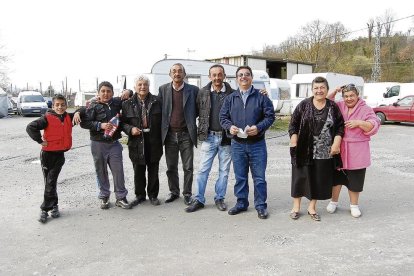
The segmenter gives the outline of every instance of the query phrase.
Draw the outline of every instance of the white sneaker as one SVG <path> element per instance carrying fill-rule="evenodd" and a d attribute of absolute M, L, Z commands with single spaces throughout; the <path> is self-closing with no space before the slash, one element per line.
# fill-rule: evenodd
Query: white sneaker
<path fill-rule="evenodd" d="M 351 215 L 355 218 L 359 218 L 361 216 L 361 212 L 358 205 L 350 205 L 350 207 Z"/>
<path fill-rule="evenodd" d="M 327 212 L 332 214 L 333 213 L 336 211 L 338 204 L 338 202 L 334 202 L 330 201 L 326 208 Z"/>

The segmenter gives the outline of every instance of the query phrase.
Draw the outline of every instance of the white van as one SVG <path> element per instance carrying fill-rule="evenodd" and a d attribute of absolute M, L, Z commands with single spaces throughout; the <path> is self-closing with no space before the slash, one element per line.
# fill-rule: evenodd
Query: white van
<path fill-rule="evenodd" d="M 288 80 L 282 79 L 270 78 L 270 91 L 269 96 L 272 101 L 274 106 L 275 112 L 278 115 L 291 115 L 291 90 L 290 84 Z"/>
<path fill-rule="evenodd" d="M 383 94 L 383 98 L 380 103 L 379 106 L 390 105 L 402 98 L 409 95 L 414 95 L 414 83 L 400 83 L 400 84 L 392 86 Z"/>
<path fill-rule="evenodd" d="M 34 91 L 23 91 L 19 93 L 17 100 L 17 113 L 23 116 L 30 115 L 41 115 L 46 113 L 47 109 L 48 109 L 47 104 L 44 99 L 40 92 Z"/>
<path fill-rule="evenodd" d="M 391 87 L 399 84 L 400 83 L 392 82 L 379 82 L 375 83 L 365 83 L 364 85 L 363 98 L 367 104 L 367 105 L 371 107 L 375 107 L 379 106 L 382 102 L 384 98 L 383 99 L 383 94 L 388 91 Z"/>

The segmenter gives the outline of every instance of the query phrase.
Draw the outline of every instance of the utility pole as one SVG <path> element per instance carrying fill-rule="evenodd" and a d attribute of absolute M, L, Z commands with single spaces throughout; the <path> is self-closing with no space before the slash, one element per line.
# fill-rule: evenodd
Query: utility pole
<path fill-rule="evenodd" d="M 42 86 L 42 82 L 40 82 L 40 92 L 43 96 Z"/>
<path fill-rule="evenodd" d="M 378 20 L 377 25 L 377 31 L 375 40 L 374 57 L 374 61 L 373 65 L 371 78 L 372 82 L 378 82 L 381 78 L 381 73 L 380 54 L 381 54 L 380 47 L 380 40 L 382 28 L 382 25 Z"/>
<path fill-rule="evenodd" d="M 78 85 L 78 90 L 80 93 L 81 89 L 81 82 L 79 78 Z"/>

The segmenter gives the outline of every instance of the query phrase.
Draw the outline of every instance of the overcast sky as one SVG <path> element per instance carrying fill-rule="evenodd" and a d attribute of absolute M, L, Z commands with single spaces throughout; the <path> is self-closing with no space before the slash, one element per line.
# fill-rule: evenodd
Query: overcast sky
<path fill-rule="evenodd" d="M 83 86 L 93 85 L 96 77 L 114 82 L 118 74 L 135 75 L 141 73 L 150 72 L 152 65 L 166 54 L 171 58 L 207 59 L 232 55 L 250 54 L 254 50 L 261 50 L 264 45 L 276 45 L 299 32 L 300 28 L 314 20 L 319 19 L 329 23 L 342 22 L 348 30 L 357 30 L 365 28 L 369 19 L 382 16 L 388 8 L 393 12 L 395 19 L 414 15 L 414 2 L 405 0 L 389 0 L 365 1 L 357 0 L 335 1 L 301 0 L 280 2 L 275 0 L 238 1 L 212 0 L 203 1 L 185 0 L 170 1 L 164 0 L 131 1 L 125 0 L 108 1 L 66 0 L 1 0 L 0 45 L 4 45 L 12 60 L 9 64 L 9 75 L 13 84 L 25 87 L 27 82 L 34 88 L 38 88 L 41 81 L 44 90 L 51 81 L 54 88 L 61 89 L 61 81 L 67 77 L 69 85 L 76 90 L 79 78 Z M 414 21 L 412 17 L 395 23 L 394 30 L 405 32 L 410 26 L 414 26 Z M 366 36 L 367 30 L 353 33 L 353 37 Z"/>

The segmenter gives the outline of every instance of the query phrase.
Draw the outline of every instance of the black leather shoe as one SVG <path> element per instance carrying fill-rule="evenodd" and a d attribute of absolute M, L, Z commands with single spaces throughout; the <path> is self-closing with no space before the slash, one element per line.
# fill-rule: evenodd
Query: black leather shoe
<path fill-rule="evenodd" d="M 189 212 L 194 212 L 200 209 L 204 208 L 204 204 L 198 201 L 199 200 L 194 200 L 191 204 L 191 205 L 186 208 L 185 209 L 186 212 L 191 213 Z"/>
<path fill-rule="evenodd" d="M 165 201 L 165 203 L 169 203 L 174 201 L 179 198 L 179 195 L 174 194 L 170 193 L 167 197 Z"/>
<path fill-rule="evenodd" d="M 227 205 L 225 204 L 223 199 L 219 199 L 215 201 L 215 205 L 216 205 L 218 210 L 223 211 L 225 211 L 227 209 Z"/>
<path fill-rule="evenodd" d="M 153 206 L 157 206 L 161 204 L 159 200 L 157 199 L 159 198 L 150 198 L 150 201 Z"/>
<path fill-rule="evenodd" d="M 190 195 L 185 195 L 184 197 L 184 201 L 185 205 L 190 205 L 192 203 L 192 199 Z"/>
<path fill-rule="evenodd" d="M 137 206 L 137 205 L 142 203 L 146 201 L 146 197 L 144 196 L 137 196 L 131 203 L 132 206 Z"/>
<path fill-rule="evenodd" d="M 269 214 L 268 213 L 266 209 L 259 209 L 258 211 L 257 209 L 258 217 L 261 219 L 267 219 Z"/>
<path fill-rule="evenodd" d="M 247 211 L 247 208 L 241 208 L 237 206 L 235 206 L 229 210 L 228 213 L 230 215 L 236 215 L 242 212 Z"/>

